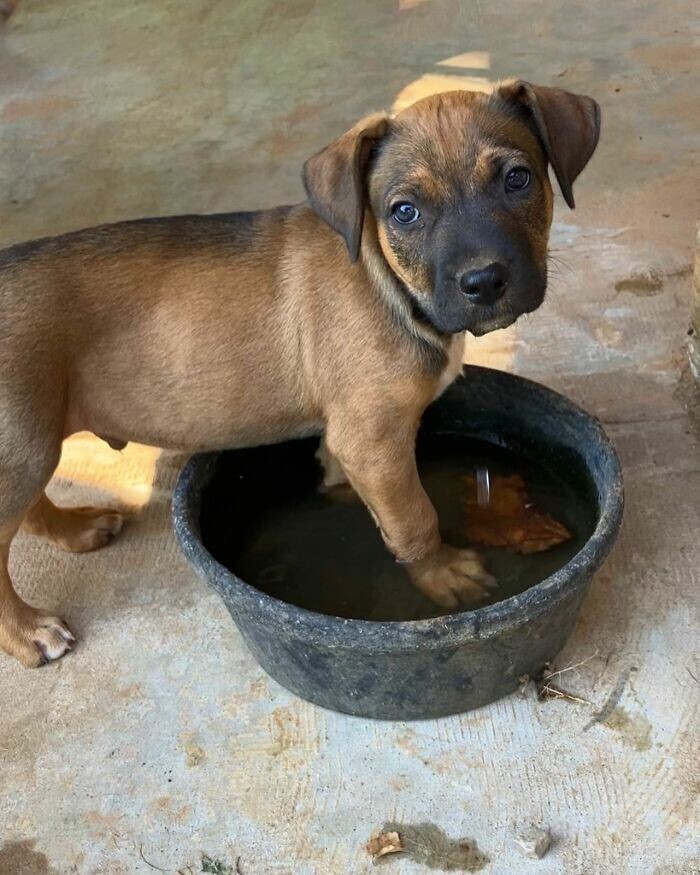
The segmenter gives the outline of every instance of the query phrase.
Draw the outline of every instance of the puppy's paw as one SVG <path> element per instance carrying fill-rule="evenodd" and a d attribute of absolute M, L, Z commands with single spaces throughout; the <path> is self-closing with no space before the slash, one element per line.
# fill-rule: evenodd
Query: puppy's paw
<path fill-rule="evenodd" d="M 27 605 L 22 605 L 21 611 L 15 616 L 8 619 L 0 630 L 0 644 L 5 652 L 14 657 L 27 668 L 35 668 L 60 658 L 71 648 L 76 639 L 67 626 L 59 617 L 49 615 Z"/>
<path fill-rule="evenodd" d="M 442 607 L 453 610 L 459 607 L 476 607 L 487 599 L 497 584 L 495 580 L 485 569 L 478 555 L 471 550 L 456 548 L 443 544 L 437 552 L 421 560 L 408 564 L 407 568 L 414 585 L 429 599 Z"/>
<path fill-rule="evenodd" d="M 125 515 L 121 512 L 90 507 L 82 508 L 60 509 L 60 516 L 49 536 L 57 546 L 69 552 L 87 552 L 98 549 L 110 543 L 123 527 Z"/>

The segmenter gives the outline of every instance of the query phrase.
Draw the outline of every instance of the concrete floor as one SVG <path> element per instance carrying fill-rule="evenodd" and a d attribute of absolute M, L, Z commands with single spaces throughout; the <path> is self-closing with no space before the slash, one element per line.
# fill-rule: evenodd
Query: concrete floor
<path fill-rule="evenodd" d="M 84 435 L 68 442 L 54 492 L 62 501 L 115 501 L 142 509 L 118 542 L 100 554 L 71 558 L 29 537 L 18 539 L 11 558 L 24 596 L 66 615 L 82 643 L 65 661 L 31 673 L 0 656 L 0 875 L 201 871 L 203 853 L 247 874 L 348 875 L 372 871 L 364 843 L 386 821 L 421 827 L 409 853 L 387 859 L 388 871 L 407 874 L 433 870 L 588 875 L 700 873 L 697 814 L 698 607 L 700 456 L 680 387 L 689 304 L 697 198 L 698 76 L 691 0 L 491 3 L 442 0 L 286 0 L 155 0 L 69 3 L 65 0 L 23 0 L 0 37 L 0 244 L 141 215 L 250 208 L 301 199 L 301 161 L 367 111 L 399 105 L 444 87 L 483 87 L 508 74 L 595 95 L 603 109 L 602 145 L 577 187 L 578 210 L 570 213 L 558 197 L 552 245 L 562 262 L 544 308 L 513 328 L 468 345 L 467 359 L 517 371 L 565 392 L 603 419 L 624 461 L 628 506 L 619 545 L 596 581 L 559 667 L 583 664 L 567 675 L 567 685 L 592 706 L 513 697 L 469 715 L 419 724 L 383 724 L 338 716 L 297 700 L 263 675 L 245 649 L 221 603 L 185 566 L 171 535 L 167 502 L 181 459 L 132 445 L 120 455 Z M 513 829 L 531 821 L 549 824 L 556 841 L 540 862 L 526 861 L 512 845 Z M 466 839 L 476 843 L 479 854 L 458 847 Z M 607 703 L 607 718 L 588 725 Z"/>

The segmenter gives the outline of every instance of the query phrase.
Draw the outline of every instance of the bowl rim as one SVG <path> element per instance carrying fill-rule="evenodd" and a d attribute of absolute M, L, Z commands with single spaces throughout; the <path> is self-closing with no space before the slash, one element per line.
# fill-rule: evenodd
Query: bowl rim
<path fill-rule="evenodd" d="M 182 551 L 201 577 L 227 601 L 234 595 L 260 613 L 266 611 L 270 623 L 284 632 L 333 649 L 365 649 L 379 651 L 409 651 L 428 646 L 443 648 L 493 636 L 547 613 L 562 597 L 585 586 L 607 556 L 616 539 L 624 508 L 624 494 L 620 462 L 613 446 L 598 419 L 561 394 L 541 384 L 510 373 L 474 365 L 464 365 L 461 377 L 477 376 L 528 389 L 567 414 L 582 417 L 589 431 L 595 435 L 608 475 L 607 487 L 600 496 L 599 514 L 594 530 L 579 551 L 555 572 L 526 590 L 495 603 L 466 611 L 427 619 L 400 621 L 348 619 L 320 613 L 286 602 L 257 589 L 220 563 L 203 544 L 198 520 L 202 494 L 210 479 L 221 451 L 197 453 L 188 460 L 178 478 L 172 500 L 173 527 Z"/>

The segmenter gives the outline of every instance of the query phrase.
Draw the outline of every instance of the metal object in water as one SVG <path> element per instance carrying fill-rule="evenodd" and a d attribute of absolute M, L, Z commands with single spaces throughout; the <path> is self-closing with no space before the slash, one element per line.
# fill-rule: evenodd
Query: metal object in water
<path fill-rule="evenodd" d="M 479 506 L 487 506 L 490 502 L 490 476 L 488 468 L 482 465 L 476 468 L 477 501 Z"/>

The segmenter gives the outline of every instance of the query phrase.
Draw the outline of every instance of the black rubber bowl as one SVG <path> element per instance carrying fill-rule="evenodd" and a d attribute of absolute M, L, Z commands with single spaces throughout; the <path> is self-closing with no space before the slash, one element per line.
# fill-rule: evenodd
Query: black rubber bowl
<path fill-rule="evenodd" d="M 524 592 L 475 610 L 431 619 L 399 622 L 344 619 L 310 611 L 270 596 L 242 580 L 215 559 L 202 543 L 200 520 L 210 484 L 215 483 L 222 453 L 195 455 L 181 473 L 173 499 L 174 529 L 184 552 L 199 574 L 220 594 L 254 657 L 271 676 L 291 691 L 323 707 L 365 717 L 397 720 L 431 718 L 475 709 L 516 690 L 521 675 L 535 675 L 547 661 L 552 661 L 569 637 L 593 575 L 614 544 L 623 512 L 623 489 L 619 461 L 599 422 L 562 396 L 538 384 L 494 370 L 466 366 L 462 377 L 426 412 L 421 429 L 429 434 L 458 434 L 492 442 L 545 465 L 587 493 L 595 519 L 590 536 L 580 551 L 556 572 Z M 247 452 L 246 465 L 255 466 L 258 451 L 228 451 L 224 456 Z M 261 447 L 258 466 L 265 464 L 265 456 Z M 230 503 L 235 504 L 237 496 L 232 485 Z M 309 454 L 314 453 L 314 441 L 307 441 Z"/>

